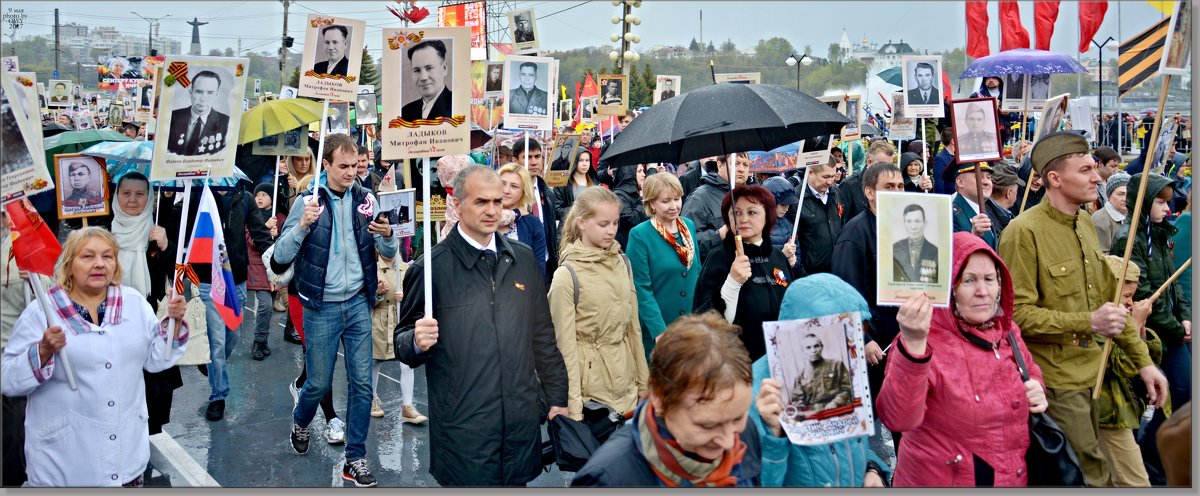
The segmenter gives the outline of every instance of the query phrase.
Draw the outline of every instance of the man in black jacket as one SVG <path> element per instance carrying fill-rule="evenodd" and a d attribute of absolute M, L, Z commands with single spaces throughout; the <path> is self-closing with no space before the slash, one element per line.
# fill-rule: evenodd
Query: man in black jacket
<path fill-rule="evenodd" d="M 696 160 L 687 163 L 688 170 L 680 175 L 679 178 L 683 191 L 683 198 L 687 198 L 695 189 L 699 188 L 700 184 L 705 172 L 714 173 L 716 168 L 716 161 L 702 161 Z"/>
<path fill-rule="evenodd" d="M 473 165 L 461 171 L 454 179 L 452 200 L 460 215 L 459 224 L 427 255 L 416 260 L 405 274 L 399 322 L 394 333 L 395 353 L 402 362 L 413 367 L 425 365 L 429 390 L 430 426 L 430 472 L 442 486 L 509 486 L 526 484 L 542 473 L 540 421 L 567 414 L 568 381 L 564 362 L 558 349 L 545 286 L 530 248 L 495 234 L 501 215 L 501 183 L 498 176 L 487 166 Z M 424 265 L 432 262 L 433 315 L 425 314 Z"/>
<path fill-rule="evenodd" d="M 547 287 L 554 272 L 557 268 L 557 248 L 560 241 L 555 197 L 552 189 L 547 185 L 542 177 L 544 172 L 543 155 L 538 141 L 532 139 L 528 141 L 528 153 L 526 153 L 525 140 L 519 139 L 513 144 L 512 150 L 515 162 L 519 164 L 527 164 L 528 172 L 534 179 L 534 192 L 538 201 L 534 204 L 531 214 L 537 216 L 543 224 L 547 246 L 545 262 L 545 276 L 543 280 Z"/>
<path fill-rule="evenodd" d="M 797 193 L 803 196 L 803 208 L 797 220 L 800 224 L 797 230 L 797 248 L 804 273 L 808 275 L 830 271 L 830 261 L 834 244 L 844 224 L 844 201 L 837 188 L 833 187 L 837 174 L 835 168 L 828 164 L 810 166 L 808 182 Z"/>
<path fill-rule="evenodd" d="M 731 190 L 726 156 L 717 156 L 716 160 L 717 164 L 717 173 L 706 176 L 702 179 L 702 184 L 684 201 L 681 215 L 693 221 L 696 228 L 696 237 L 695 241 L 701 261 L 720 246 L 728 230 L 720 210 L 721 204 L 726 194 Z M 741 153 L 738 158 L 737 171 L 735 179 L 738 186 L 746 184 L 749 174 L 749 159 Z"/>

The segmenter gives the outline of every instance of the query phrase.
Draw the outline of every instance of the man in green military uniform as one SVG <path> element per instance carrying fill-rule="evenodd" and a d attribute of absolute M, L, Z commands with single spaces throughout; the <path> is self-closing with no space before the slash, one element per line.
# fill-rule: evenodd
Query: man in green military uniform
<path fill-rule="evenodd" d="M 836 408 L 850 404 L 852 396 L 850 374 L 845 364 L 838 360 L 828 359 L 823 356 L 823 345 L 819 337 L 814 334 L 807 334 L 802 339 L 802 352 L 809 362 L 809 366 L 802 370 L 796 379 L 792 394 L 791 403 L 804 406 L 815 412 Z"/>
<path fill-rule="evenodd" d="M 1092 390 L 1100 366 L 1103 339 L 1112 338 L 1133 363 L 1148 392 L 1150 402 L 1161 407 L 1167 396 L 1167 380 L 1151 361 L 1146 345 L 1140 338 L 1127 310 L 1109 301 L 1119 283 L 1105 262 L 1090 215 L 1080 215 L 1080 205 L 1095 200 L 1100 179 L 1085 138 L 1072 132 L 1056 132 L 1043 137 L 1034 148 L 1031 159 L 1033 169 L 1042 176 L 1046 192 L 1045 200 L 1011 221 L 1000 243 L 998 251 L 1010 270 L 1014 288 L 1014 317 L 1036 362 L 1041 367 L 1049 404 L 1048 412 L 1065 433 L 1082 466 L 1088 486 L 1110 486 L 1110 468 L 1099 446 L 1098 404 L 1092 398 Z"/>

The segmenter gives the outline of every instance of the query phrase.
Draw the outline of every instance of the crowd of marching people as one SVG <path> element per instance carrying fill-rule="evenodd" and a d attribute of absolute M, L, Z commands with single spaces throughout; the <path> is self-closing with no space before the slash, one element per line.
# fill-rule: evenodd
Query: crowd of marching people
<path fill-rule="evenodd" d="M 289 446 L 297 456 L 308 453 L 314 432 L 346 448 L 342 476 L 359 487 L 378 485 L 367 458 L 372 418 L 384 415 L 377 382 L 386 361 L 401 368 L 402 421 L 430 429 L 429 473 L 443 486 L 513 486 L 533 481 L 544 467 L 542 423 L 580 421 L 601 444 L 575 472 L 573 486 L 1026 486 L 1030 415 L 1046 412 L 1064 432 L 1090 486 L 1152 486 L 1190 481 L 1190 466 L 1182 466 L 1180 423 L 1191 424 L 1191 276 L 1163 285 L 1191 253 L 1189 160 L 1170 146 L 1166 176 L 1144 170 L 1145 153 L 1123 170 L 1120 153 L 1069 131 L 1050 133 L 1033 145 L 1015 138 L 1011 156 L 997 162 L 957 163 L 951 127 L 930 143 L 848 140 L 834 146 L 829 162 L 784 174 L 755 174 L 744 152 L 675 164 L 613 165 L 603 158 L 609 143 L 587 129 L 565 186 L 549 187 L 543 176 L 549 153 L 538 138 L 486 145 L 483 153 L 441 157 L 436 173 L 448 199 L 445 223 L 402 239 L 387 221 L 358 214 L 374 197 L 390 166 L 366 138 L 334 133 L 307 156 L 288 157 L 213 195 L 237 298 L 247 317 L 233 328 L 213 300 L 209 265 L 176 266 L 177 240 L 200 236 L 178 219 L 205 206 L 194 190 L 186 205 L 135 172 L 114 179 L 111 217 L 58 233 L 65 241 L 53 278 L 44 281 L 60 325 L 50 323 L 21 280 L 43 277 L 18 270 L 8 255 L 13 240 L 4 235 L 3 307 L 4 485 L 139 487 L 149 455 L 149 437 L 170 422 L 173 391 L 183 385 L 178 363 L 202 324 L 207 331 L 208 421 L 222 422 L 230 392 L 228 361 L 236 346 L 246 346 L 255 361 L 270 360 L 272 317 L 285 313 L 283 339 L 301 346 L 305 357 L 293 383 Z M 768 372 L 763 323 L 860 312 L 870 389 L 880 427 L 875 435 L 809 446 L 791 443 L 783 432 L 784 386 Z M 952 304 L 941 309 L 920 292 L 898 307 L 877 306 L 877 198 L 885 190 L 953 195 Z M 429 402 L 420 408 L 413 402 L 414 368 L 424 366 Z M 1097 401 L 1091 397 L 1107 343 L 1113 344 Z M 338 352 L 345 354 L 346 382 L 333 381 Z M 63 379 L 64 349 L 79 388 Z M 1128 242 L 1134 245 L 1128 271 L 1120 263 Z M 415 240 L 427 236 L 435 243 L 427 254 Z M 345 404 L 334 404 L 333 388 L 345 389 Z M 631 110 L 617 125 L 622 130 L 636 117 Z M 1143 181 L 1146 199 L 1134 211 Z"/>

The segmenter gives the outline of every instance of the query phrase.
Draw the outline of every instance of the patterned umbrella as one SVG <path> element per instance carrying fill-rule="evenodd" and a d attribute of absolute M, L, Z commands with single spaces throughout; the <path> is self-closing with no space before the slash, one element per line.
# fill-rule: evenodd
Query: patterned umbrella
<path fill-rule="evenodd" d="M 130 172 L 137 172 L 149 178 L 149 167 L 152 159 L 154 142 L 150 141 L 129 141 L 127 142 L 102 142 L 91 146 L 78 153 L 104 158 L 106 162 L 106 168 L 109 176 L 114 182 L 122 176 Z"/>
<path fill-rule="evenodd" d="M 1064 54 L 1042 50 L 1018 48 L 1000 52 L 990 56 L 980 58 L 973 61 L 961 75 L 960 79 L 1007 75 L 1008 74 L 1045 74 L 1084 73 L 1088 70 L 1072 57 Z"/>
<path fill-rule="evenodd" d="M 213 178 L 197 178 L 191 179 L 193 188 L 202 188 L 206 181 L 209 186 L 215 189 L 231 189 L 235 187 L 239 181 L 253 182 L 240 168 L 234 166 L 232 175 L 227 177 Z M 180 180 L 152 181 L 160 186 L 162 190 L 180 191 L 184 190 L 184 183 L 185 179 Z"/>
<path fill-rule="evenodd" d="M 239 146 L 267 136 L 277 135 L 320 120 L 322 113 L 322 103 L 304 98 L 291 98 L 279 100 L 268 100 L 243 113 L 238 142 Z"/>

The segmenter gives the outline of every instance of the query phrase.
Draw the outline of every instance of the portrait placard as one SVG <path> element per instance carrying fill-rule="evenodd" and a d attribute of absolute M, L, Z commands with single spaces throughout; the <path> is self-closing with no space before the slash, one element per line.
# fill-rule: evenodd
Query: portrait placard
<path fill-rule="evenodd" d="M 568 99 L 558 102 L 559 123 L 571 123 L 574 119 L 574 111 L 573 100 Z"/>
<path fill-rule="evenodd" d="M 892 113 L 891 127 L 889 129 L 888 137 L 892 140 L 911 140 L 916 139 L 917 135 L 916 131 L 917 125 L 916 119 L 907 116 L 906 94 L 900 92 L 891 93 Z"/>
<path fill-rule="evenodd" d="M 125 109 L 124 105 L 115 104 L 110 105 L 106 116 L 107 118 L 107 122 L 110 128 L 117 129 L 121 127 L 125 119 Z"/>
<path fill-rule="evenodd" d="M 491 96 L 502 97 L 504 94 L 503 86 L 504 82 L 504 62 L 490 62 L 486 64 L 485 96 Z"/>
<path fill-rule="evenodd" d="M 1038 122 L 1034 135 L 1034 141 L 1035 145 L 1043 136 L 1060 130 L 1063 118 L 1066 116 L 1068 109 L 1068 100 L 1069 94 L 1062 94 L 1044 101 L 1044 106 L 1041 117 Z"/>
<path fill-rule="evenodd" d="M 49 98 L 47 103 L 49 108 L 71 108 L 74 103 L 72 90 L 75 84 L 68 80 L 48 80 L 48 86 Z"/>
<path fill-rule="evenodd" d="M 37 114 L 27 115 L 15 103 L 17 92 L 12 90 L 15 73 L 6 73 L 0 80 L 4 86 L 4 100 L 0 102 L 0 143 L 3 147 L 3 159 L 0 164 L 0 203 L 6 203 L 54 188 L 54 182 L 46 166 L 40 119 Z"/>
<path fill-rule="evenodd" d="M 472 129 L 480 129 L 493 130 L 502 123 L 503 117 L 502 97 L 503 93 L 503 79 L 494 82 L 496 91 L 492 92 L 486 89 L 494 70 L 496 75 L 502 74 L 503 62 L 492 64 L 485 61 L 471 61 L 471 88 L 470 101 L 471 123 Z"/>
<path fill-rule="evenodd" d="M 382 221 L 381 217 L 387 216 L 387 221 L 395 231 L 395 235 L 402 238 L 415 236 L 416 216 L 416 188 L 377 193 L 379 207 L 376 211 L 376 220 Z"/>
<path fill-rule="evenodd" d="M 596 118 L 596 97 L 581 97 L 579 107 L 581 122 L 590 123 L 595 122 Z"/>
<path fill-rule="evenodd" d="M 656 75 L 656 84 L 653 95 L 653 104 L 657 104 L 665 100 L 675 97 L 681 89 L 681 76 L 665 75 Z"/>
<path fill-rule="evenodd" d="M 627 76 L 623 75 L 613 75 L 601 74 L 598 76 L 600 91 L 598 113 L 601 115 L 624 116 L 628 108 L 628 91 Z"/>
<path fill-rule="evenodd" d="M 856 139 L 860 137 L 861 133 L 860 127 L 861 117 L 861 99 L 860 95 L 855 94 L 845 95 L 843 106 L 845 116 L 850 119 L 850 123 L 843 127 L 841 133 L 842 140 L 849 139 Z"/>
<path fill-rule="evenodd" d="M 545 160 L 549 160 L 550 166 L 545 173 L 546 184 L 551 187 L 559 187 L 566 186 L 574 169 L 574 164 L 578 157 L 581 137 L 579 134 L 559 134 L 554 137 L 554 149 Z"/>
<path fill-rule="evenodd" d="M 853 437 L 874 435 L 874 420 L 865 353 L 863 324 L 859 312 L 853 312 L 796 320 L 764 322 L 763 329 L 771 378 L 782 383 L 783 410 L 780 415 L 780 422 L 791 443 L 804 446 L 821 445 Z"/>
<path fill-rule="evenodd" d="M 285 85 L 281 87 L 280 92 L 279 99 L 283 99 L 296 98 L 298 95 L 298 89 L 294 87 Z"/>
<path fill-rule="evenodd" d="M 469 29 L 464 27 L 383 30 L 384 44 L 382 86 L 388 89 L 383 96 L 382 129 L 382 159 L 387 160 L 442 156 L 452 154 L 468 153 L 470 148 L 470 127 L 469 122 L 471 82 L 470 78 Z"/>
<path fill-rule="evenodd" d="M 110 214 L 108 182 L 104 159 L 80 154 L 56 154 L 54 158 L 54 169 L 59 186 L 57 194 L 58 217 L 62 219 L 102 216 Z"/>
<path fill-rule="evenodd" d="M 79 131 L 86 130 L 92 130 L 96 128 L 95 118 L 93 112 L 89 110 L 83 110 L 76 113 L 74 117 L 75 129 Z"/>
<path fill-rule="evenodd" d="M 958 164 L 985 161 L 1002 160 L 998 114 L 996 108 L 996 98 L 988 98 L 975 98 L 951 101 L 952 123 L 955 138 L 956 160 Z"/>
<path fill-rule="evenodd" d="M 801 141 L 800 146 L 801 154 L 797 161 L 797 167 L 804 168 L 829 163 L 831 151 L 833 147 L 834 135 L 830 135 L 827 137 L 820 137 Z"/>
<path fill-rule="evenodd" d="M 1174 7 L 1168 32 L 1163 49 L 1163 56 L 1161 60 L 1159 70 L 1160 74 L 1178 75 L 1182 76 L 1191 74 L 1188 68 L 1190 60 L 1191 42 L 1191 28 L 1190 24 L 1191 8 L 1188 2 L 1182 2 L 1176 1 Z"/>
<path fill-rule="evenodd" d="M 136 104 L 134 118 L 136 122 L 146 122 L 151 118 L 155 101 L 155 91 L 156 87 L 154 78 L 139 81 L 136 90 Z"/>
<path fill-rule="evenodd" d="M 876 269 L 877 287 L 877 306 L 899 306 L 912 294 L 926 292 L 936 307 L 948 307 L 950 298 L 952 281 L 951 267 L 953 226 L 952 221 L 952 196 L 884 191 L 877 192 L 877 265 Z"/>
<path fill-rule="evenodd" d="M 252 155 L 262 155 L 267 156 L 280 155 L 281 139 L 282 135 L 275 135 L 265 136 L 253 142 L 252 151 Z"/>
<path fill-rule="evenodd" d="M 1072 129 L 1078 131 L 1084 131 L 1084 135 L 1089 141 L 1096 142 L 1096 134 L 1095 125 L 1089 102 L 1087 98 L 1069 99 L 1068 105 L 1070 120 Z"/>
<path fill-rule="evenodd" d="M 535 52 L 539 46 L 536 23 L 536 19 L 533 9 L 523 9 L 519 10 L 513 10 L 508 13 L 509 27 L 509 32 L 513 45 L 513 49 L 512 53 L 519 54 Z"/>
<path fill-rule="evenodd" d="M 357 125 L 365 125 L 374 124 L 378 122 L 377 101 L 376 94 L 372 93 L 359 93 L 356 98 L 355 117 Z"/>
<path fill-rule="evenodd" d="M 1004 86 L 1001 105 L 1002 111 L 1026 111 L 1027 107 L 1027 77 L 1023 74 L 1008 74 L 1003 76 Z"/>
<path fill-rule="evenodd" d="M 348 102 L 338 102 L 334 103 L 330 103 L 325 125 L 327 134 L 350 134 L 349 115 L 350 107 Z"/>
<path fill-rule="evenodd" d="M 716 83 L 749 84 L 761 84 L 761 73 L 755 72 L 753 73 L 719 73 L 715 74 L 715 79 Z"/>
<path fill-rule="evenodd" d="M 1031 112 L 1043 112 L 1046 107 L 1047 101 L 1050 97 L 1051 83 L 1051 74 L 1033 74 L 1026 77 L 1026 82 L 1027 86 L 1025 93 L 1028 99 L 1026 106 L 1027 110 Z"/>
<path fill-rule="evenodd" d="M 13 55 L 11 56 L 6 56 L 0 57 L 0 64 L 2 67 L 4 72 L 19 72 L 19 60 L 17 55 Z"/>
<path fill-rule="evenodd" d="M 504 81 L 504 127 L 508 129 L 550 131 L 553 127 L 553 116 L 549 112 L 551 101 L 550 91 L 556 91 L 557 83 L 552 66 L 554 59 L 547 57 L 509 56 L 505 60 Z"/>
<path fill-rule="evenodd" d="M 150 177 L 151 181 L 163 181 L 186 177 L 227 177 L 233 174 L 234 158 L 241 122 L 240 106 L 245 96 L 247 70 L 250 59 L 240 58 L 172 56 L 167 58 L 160 88 L 157 135 Z"/>
<path fill-rule="evenodd" d="M 917 118 L 940 118 L 944 117 L 943 101 L 945 96 L 941 92 L 942 72 L 942 60 L 940 56 L 904 56 L 902 60 L 902 75 L 903 91 L 906 97 L 906 117 Z"/>
<path fill-rule="evenodd" d="M 301 65 L 301 76 L 299 82 L 299 96 L 340 101 L 352 101 L 357 88 L 364 44 L 363 39 L 366 28 L 365 21 L 343 18 L 329 17 L 317 14 L 309 14 L 305 28 L 304 50 Z"/>

